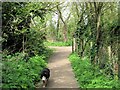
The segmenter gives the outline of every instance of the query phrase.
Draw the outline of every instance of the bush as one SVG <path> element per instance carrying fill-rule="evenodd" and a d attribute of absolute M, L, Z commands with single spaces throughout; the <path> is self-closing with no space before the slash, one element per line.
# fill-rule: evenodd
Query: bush
<path fill-rule="evenodd" d="M 2 80 L 3 78 L 2 83 L 3 83 L 2 88 L 28 88 L 35 87 L 34 83 L 35 83 L 36 80 L 40 80 L 40 78 L 39 74 L 44 67 L 46 67 L 47 63 L 44 61 L 42 56 L 36 56 L 32 57 L 27 61 L 29 62 L 27 62 L 21 58 L 20 59 L 21 54 L 17 55 L 19 56 L 7 56 L 7 58 L 2 61 L 3 63 L 3 65 Z"/>
<path fill-rule="evenodd" d="M 103 73 L 99 72 L 99 69 L 97 67 L 93 67 L 93 65 L 91 65 L 90 60 L 87 58 L 81 58 L 77 56 L 79 55 L 75 54 L 73 54 L 69 56 L 69 60 L 71 61 L 72 67 L 74 71 L 76 77 L 79 84 L 80 88 L 120 88 L 120 81 L 116 80 L 106 77 Z"/>

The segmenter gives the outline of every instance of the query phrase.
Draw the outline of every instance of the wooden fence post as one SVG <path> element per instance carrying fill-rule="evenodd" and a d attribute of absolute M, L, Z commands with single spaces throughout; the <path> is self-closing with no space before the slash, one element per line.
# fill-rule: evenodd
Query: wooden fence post
<path fill-rule="evenodd" d="M 76 49 L 76 37 L 74 33 L 72 40 L 72 53 L 74 53 Z"/>

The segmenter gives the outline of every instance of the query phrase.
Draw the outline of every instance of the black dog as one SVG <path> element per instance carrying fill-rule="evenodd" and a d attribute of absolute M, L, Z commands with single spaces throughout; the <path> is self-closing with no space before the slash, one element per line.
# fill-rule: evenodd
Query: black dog
<path fill-rule="evenodd" d="M 44 68 L 41 73 L 40 77 L 43 83 L 43 87 L 46 87 L 48 80 L 50 76 L 50 70 L 48 68 Z"/>

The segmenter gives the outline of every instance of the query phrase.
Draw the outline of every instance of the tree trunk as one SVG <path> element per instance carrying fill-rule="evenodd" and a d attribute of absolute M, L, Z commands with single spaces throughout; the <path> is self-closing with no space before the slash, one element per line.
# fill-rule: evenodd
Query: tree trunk
<path fill-rule="evenodd" d="M 68 41 L 67 40 L 67 25 L 65 24 L 64 23 L 63 30 L 64 42 Z"/>
<path fill-rule="evenodd" d="M 58 13 L 58 15 L 57 26 L 57 30 L 56 35 L 57 41 L 59 38 L 59 29 L 60 23 L 59 25 L 60 17 Z"/>
<path fill-rule="evenodd" d="M 23 53 L 25 53 L 25 44 L 24 37 L 24 33 L 23 36 L 23 41 L 22 45 L 23 49 Z"/>
<path fill-rule="evenodd" d="M 117 50 L 118 54 L 118 78 L 120 81 L 120 56 L 119 53 L 120 55 L 120 50 L 119 43 L 118 43 L 120 39 L 119 40 L 119 36 L 118 34 L 117 38 L 117 42 L 118 52 Z M 119 7 L 118 10 L 118 16 L 120 16 L 120 1 L 118 7 Z M 118 26 L 120 26 L 120 22 L 119 24 L 120 20 L 120 17 L 118 21 Z M 119 30 L 118 29 L 117 32 L 119 35 Z"/>
<path fill-rule="evenodd" d="M 67 40 L 67 23 L 66 23 L 69 18 L 70 18 L 70 13 L 66 20 L 63 20 L 63 17 L 60 9 L 58 5 L 57 7 L 58 13 L 61 20 L 63 24 L 63 32 L 64 42 L 68 41 Z"/>
<path fill-rule="evenodd" d="M 100 3 L 98 4 L 94 2 L 95 13 L 96 23 L 97 23 L 96 26 L 96 32 L 97 30 L 96 37 L 96 46 L 97 46 L 96 50 L 96 54 L 94 60 L 94 61 L 96 64 L 98 59 L 98 55 L 100 44 L 100 30 L 101 32 L 100 27 L 100 22 L 101 16 L 100 18 L 101 12 L 101 11 L 103 3 Z"/>

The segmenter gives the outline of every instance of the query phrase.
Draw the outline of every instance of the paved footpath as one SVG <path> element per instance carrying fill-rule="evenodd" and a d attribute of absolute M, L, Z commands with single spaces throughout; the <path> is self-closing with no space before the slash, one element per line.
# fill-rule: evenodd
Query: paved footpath
<path fill-rule="evenodd" d="M 78 88 L 78 85 L 73 72 L 72 69 L 70 62 L 68 59 L 68 57 L 71 52 L 71 47 L 51 47 L 49 48 L 53 48 L 55 49 L 54 53 L 50 58 L 48 62 L 48 66 L 51 71 L 51 76 L 49 80 L 49 82 L 47 86 L 47 88 Z"/>

